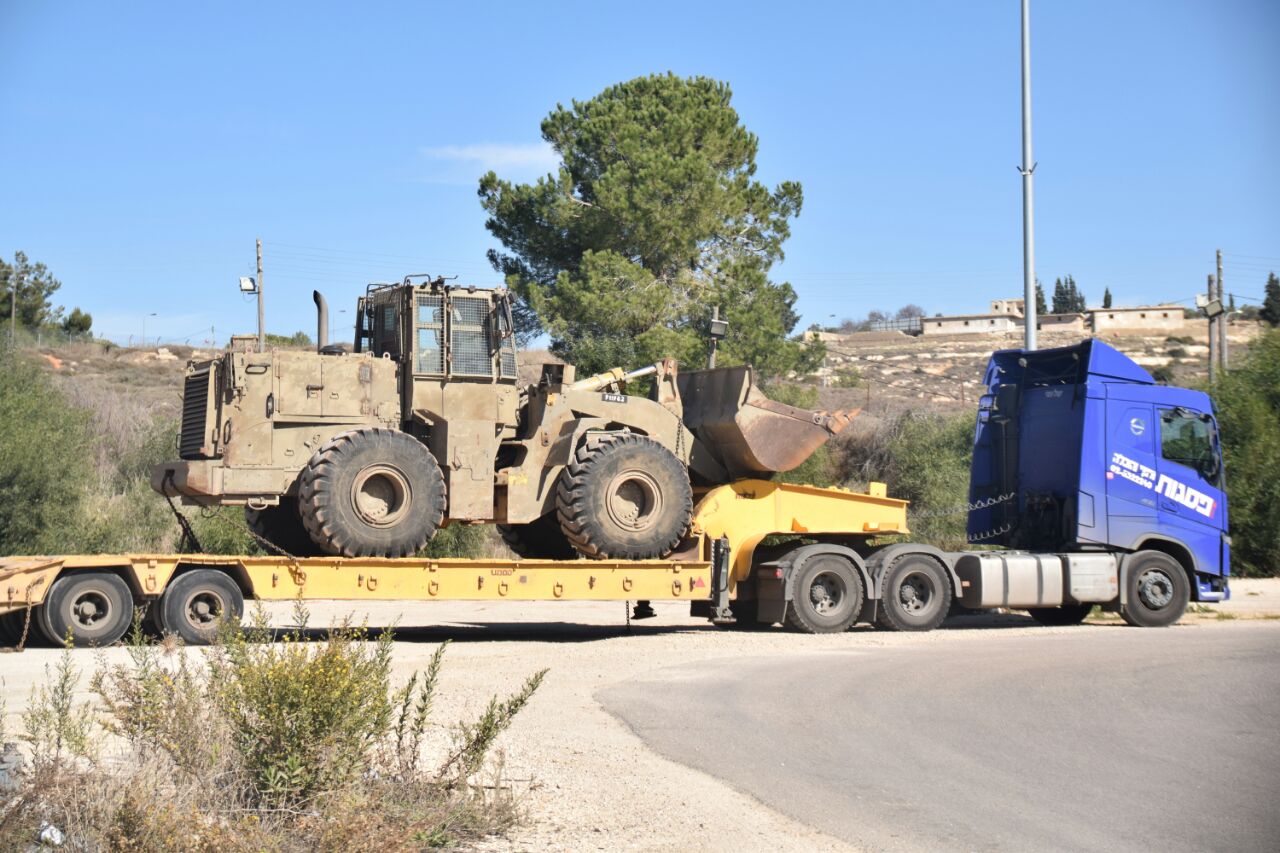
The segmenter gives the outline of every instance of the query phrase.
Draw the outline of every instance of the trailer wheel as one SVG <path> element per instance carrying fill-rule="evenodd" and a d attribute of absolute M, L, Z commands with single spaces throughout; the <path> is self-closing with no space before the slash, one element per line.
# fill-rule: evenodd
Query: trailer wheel
<path fill-rule="evenodd" d="M 221 624 L 228 619 L 238 620 L 243 616 L 244 602 L 243 595 L 238 585 L 225 572 L 209 569 L 198 569 L 182 573 L 170 583 L 158 603 L 158 623 L 164 632 L 178 635 L 187 645 L 206 645 L 214 639 Z"/>
<path fill-rule="evenodd" d="M 312 540 L 325 553 L 348 557 L 373 556 L 400 557 L 416 554 L 434 535 L 442 519 L 445 506 L 445 491 L 442 474 L 434 457 L 420 441 L 405 433 L 379 428 L 348 431 L 329 440 L 317 451 L 300 474 L 298 497 L 301 518 Z"/>
<path fill-rule="evenodd" d="M 577 551 L 590 558 L 646 559 L 663 557 L 677 547 L 687 528 L 692 514 L 692 491 L 687 470 L 674 454 L 651 438 L 628 433 L 594 436 L 581 446 L 561 476 L 557 489 L 557 515 L 563 532 Z"/>
<path fill-rule="evenodd" d="M 793 582 L 792 599 L 787 608 L 786 622 L 792 629 L 810 634 L 837 633 L 848 630 L 861 612 L 865 599 L 863 584 L 857 570 L 847 559 L 835 554 L 818 554 L 803 562 Z"/>
<path fill-rule="evenodd" d="M 561 529 L 556 513 L 552 512 L 539 518 L 535 521 L 523 524 L 496 524 L 498 532 L 505 543 L 518 557 L 525 559 L 545 559 L 566 560 L 576 558 L 578 554 Z"/>
<path fill-rule="evenodd" d="M 1190 585 L 1186 572 L 1178 562 L 1166 554 L 1156 551 L 1141 551 L 1130 558 L 1126 583 L 1127 603 L 1121 607 L 1122 618 L 1129 624 L 1136 627 L 1164 627 L 1179 621 L 1190 601 Z"/>
<path fill-rule="evenodd" d="M 311 538 L 301 518 L 296 497 L 281 497 L 279 505 L 256 509 L 245 506 L 245 519 L 250 529 L 256 534 L 291 556 L 296 557 L 318 556 L 322 553 Z"/>
<path fill-rule="evenodd" d="M 894 561 L 883 575 L 876 625 L 882 629 L 904 631 L 928 631 L 938 627 L 947 616 L 952 598 L 951 583 L 944 567 L 931 557 L 921 554 L 907 554 Z"/>
<path fill-rule="evenodd" d="M 33 615 L 32 621 L 46 641 L 56 645 L 65 645 L 69 636 L 72 643 L 105 646 L 115 643 L 124 636 L 131 624 L 133 615 L 133 599 L 129 587 L 120 576 L 108 572 L 84 572 L 64 575 L 56 580 L 47 594 L 44 603 Z"/>
<path fill-rule="evenodd" d="M 1069 626 L 1081 624 L 1095 606 L 1091 603 L 1085 603 L 1046 608 L 1029 608 L 1028 612 L 1032 619 L 1043 626 Z"/>

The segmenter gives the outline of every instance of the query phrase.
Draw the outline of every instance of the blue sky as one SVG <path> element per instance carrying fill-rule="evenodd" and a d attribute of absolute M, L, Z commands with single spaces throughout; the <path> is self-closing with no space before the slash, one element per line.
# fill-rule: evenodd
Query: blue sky
<path fill-rule="evenodd" d="M 268 327 L 274 331 L 315 330 L 309 291 L 319 286 L 344 326 L 363 283 L 419 272 L 456 274 L 479 285 L 498 281 L 483 256 L 491 241 L 475 193 L 476 178 L 490 167 L 510 178 L 529 180 L 555 164 L 538 137 L 539 120 L 558 102 L 587 98 L 611 83 L 654 72 L 712 76 L 730 82 L 742 121 L 760 137 L 760 179 L 802 181 L 807 201 L 776 277 L 793 281 L 806 325 L 915 301 L 931 313 L 981 310 L 989 298 L 1021 293 L 1018 0 L 809 3 L 215 3 L 88 3 L 0 0 L 0 253 L 22 250 L 48 264 L 64 283 L 58 302 L 92 311 L 97 331 L 121 340 L 147 332 L 177 339 L 255 330 L 255 308 L 236 292 L 236 277 L 252 273 L 255 236 L 265 240 Z M 1107 284 L 1120 304 L 1186 299 L 1202 289 L 1218 246 L 1226 252 L 1228 290 L 1258 299 L 1267 270 L 1280 267 L 1280 4 L 1270 0 L 1035 1 L 1033 11 L 1038 274 L 1043 281 L 1071 273 L 1094 302 Z"/>

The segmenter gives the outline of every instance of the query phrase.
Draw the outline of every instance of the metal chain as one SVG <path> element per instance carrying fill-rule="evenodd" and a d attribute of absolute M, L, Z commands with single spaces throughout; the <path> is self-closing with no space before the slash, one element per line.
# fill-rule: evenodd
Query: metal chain
<path fill-rule="evenodd" d="M 184 537 L 195 553 L 203 553 L 203 548 L 188 520 L 178 509 L 169 493 L 169 486 L 173 486 L 176 493 L 176 485 L 173 481 L 173 471 L 169 470 L 162 484 L 162 494 L 165 498 L 181 529 Z"/>
<path fill-rule="evenodd" d="M 268 550 L 296 562 L 299 558 L 257 533 L 246 521 L 243 525 L 243 531 L 259 544 Z M 207 520 L 211 520 L 227 528 L 239 532 L 242 527 L 222 517 L 217 511 L 210 507 L 204 507 L 201 512 L 201 517 Z"/>

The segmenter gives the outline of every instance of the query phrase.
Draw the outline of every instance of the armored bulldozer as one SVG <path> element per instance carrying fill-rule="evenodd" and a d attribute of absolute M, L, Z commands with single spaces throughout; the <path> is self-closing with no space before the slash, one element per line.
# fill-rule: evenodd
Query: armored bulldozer
<path fill-rule="evenodd" d="M 371 285 L 358 300 L 353 348 L 327 344 L 327 306 L 316 291 L 318 344 L 316 352 L 231 345 L 220 357 L 186 367 L 178 459 L 153 469 L 152 487 L 191 506 L 243 505 L 250 528 L 276 548 L 291 555 L 404 556 L 418 552 L 444 523 L 495 523 L 511 548 L 522 557 L 646 559 L 671 553 L 687 531 L 695 490 L 792 469 L 848 423 L 848 415 L 807 412 L 769 400 L 755 387 L 749 366 L 680 373 L 673 359 L 632 371 L 618 369 L 580 380 L 571 365 L 544 364 L 538 382 L 520 386 L 511 300 L 507 290 L 449 285 L 441 278 L 410 276 L 397 284 Z M 645 396 L 627 393 L 639 383 L 649 389 Z"/>

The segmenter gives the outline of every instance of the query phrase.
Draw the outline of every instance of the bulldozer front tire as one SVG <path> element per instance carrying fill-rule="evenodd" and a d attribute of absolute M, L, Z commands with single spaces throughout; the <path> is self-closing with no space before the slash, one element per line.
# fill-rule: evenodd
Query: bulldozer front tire
<path fill-rule="evenodd" d="M 566 537 L 559 524 L 557 514 L 553 512 L 545 515 L 533 522 L 522 524 L 497 524 L 497 530 L 507 546 L 519 557 L 525 559 L 544 559 L 567 560 L 578 556 L 577 552 Z"/>
<path fill-rule="evenodd" d="M 312 540 L 299 514 L 296 497 L 281 497 L 279 505 L 266 507 L 259 510 L 245 507 L 245 517 L 247 525 L 256 534 L 291 556 L 298 557 L 319 556 L 321 552 Z"/>
<path fill-rule="evenodd" d="M 557 488 L 557 513 L 563 533 L 578 552 L 590 558 L 645 559 L 662 557 L 674 550 L 686 532 L 692 512 L 692 493 L 688 472 L 674 454 L 650 438 L 629 433 L 595 435 L 583 443 L 563 473 Z"/>
<path fill-rule="evenodd" d="M 348 557 L 374 556 L 401 557 L 415 554 L 433 537 L 442 520 L 445 506 L 445 490 L 442 474 L 436 460 L 421 442 L 405 433 L 378 427 L 341 433 L 322 445 L 300 474 L 298 496 L 300 516 L 313 542 L 324 553 Z"/>

